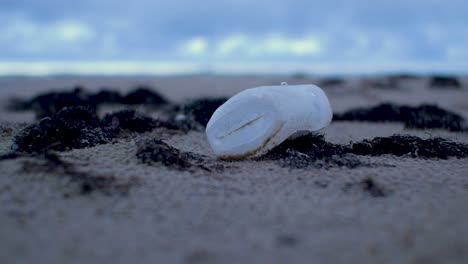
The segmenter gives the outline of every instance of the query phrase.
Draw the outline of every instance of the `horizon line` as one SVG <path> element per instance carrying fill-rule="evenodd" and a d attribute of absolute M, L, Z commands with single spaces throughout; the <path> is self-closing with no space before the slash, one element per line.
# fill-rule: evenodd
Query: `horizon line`
<path fill-rule="evenodd" d="M 434 74 L 468 75 L 468 63 L 428 62 L 401 61 L 385 62 L 362 62 L 358 63 L 349 61 L 343 62 L 286 62 L 278 61 L 248 62 L 244 61 L 224 62 L 217 61 L 211 62 L 167 61 L 134 61 L 130 60 L 100 61 L 0 61 L 0 76 L 4 77 L 11 76 L 54 76 L 67 75 L 90 76 L 114 76 L 118 75 L 125 76 L 152 75 L 238 75 L 291 75 L 295 74 L 314 75 L 362 75 L 407 74 L 429 75 Z"/>

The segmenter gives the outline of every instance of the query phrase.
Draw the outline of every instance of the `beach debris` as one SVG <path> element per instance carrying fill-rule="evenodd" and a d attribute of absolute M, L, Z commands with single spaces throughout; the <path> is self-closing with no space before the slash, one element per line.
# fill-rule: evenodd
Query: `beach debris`
<path fill-rule="evenodd" d="M 62 108 L 74 106 L 83 106 L 92 109 L 96 109 L 97 106 L 94 100 L 90 100 L 89 96 L 81 86 L 77 86 L 70 91 L 62 91 L 45 93 L 37 96 L 29 100 L 16 99 L 10 102 L 8 109 L 13 110 L 19 111 L 24 110 L 31 110 L 35 112 L 37 118 L 40 119 L 45 117 L 49 117 L 59 112 Z"/>
<path fill-rule="evenodd" d="M 375 179 L 371 177 L 366 177 L 368 178 L 363 179 L 360 183 L 362 190 L 370 195 L 375 198 L 379 198 L 387 196 L 389 192 L 382 184 L 378 183 Z"/>
<path fill-rule="evenodd" d="M 406 156 L 414 158 L 432 158 L 447 159 L 453 157 L 460 158 L 464 158 L 468 157 L 468 145 L 466 144 L 454 142 L 450 140 L 439 137 L 424 139 L 415 136 L 407 135 L 394 135 L 389 137 L 377 137 L 373 139 L 349 144 L 346 148 L 347 152 L 358 155 L 365 155 L 376 156 L 388 154 L 399 156 Z"/>
<path fill-rule="evenodd" d="M 432 88 L 461 88 L 462 86 L 460 82 L 456 77 L 452 76 L 445 76 L 442 75 L 438 76 L 432 76 L 430 80 L 429 81 L 429 86 Z"/>
<path fill-rule="evenodd" d="M 137 142 L 137 153 L 136 155 L 142 162 L 147 163 L 158 162 L 163 164 L 163 165 L 179 169 L 184 169 L 192 167 L 193 165 L 186 156 L 182 154 L 179 150 L 171 146 L 159 139 L 153 139 L 142 142 L 141 141 Z"/>
<path fill-rule="evenodd" d="M 394 73 L 396 74 L 391 74 L 386 77 L 388 78 L 396 80 L 394 81 L 411 80 L 417 80 L 422 78 L 422 75 L 413 74 L 409 73 Z"/>
<path fill-rule="evenodd" d="M 393 135 L 389 137 L 378 137 L 371 139 L 358 142 L 352 142 L 348 144 L 334 144 L 326 141 L 324 135 L 311 133 L 287 140 L 277 146 L 260 159 L 263 160 L 274 160 L 278 161 L 280 166 L 299 169 L 309 167 L 323 168 L 332 167 L 341 167 L 354 168 L 362 166 L 372 166 L 377 165 L 363 162 L 358 156 L 373 156 L 388 155 L 401 156 L 413 158 L 435 159 L 462 158 L 468 158 L 468 145 L 439 137 L 424 139 L 415 136 L 407 135 Z"/>
<path fill-rule="evenodd" d="M 147 132 L 159 127 L 163 127 L 169 129 L 179 129 L 179 127 L 172 123 L 152 118 L 134 110 L 123 110 L 115 113 L 108 114 L 103 118 L 102 123 L 103 127 L 110 129 L 114 132 L 116 132 L 119 130 L 126 130 L 134 132 L 142 133 Z"/>
<path fill-rule="evenodd" d="M 152 139 L 141 140 L 137 141 L 137 151 L 136 156 L 144 163 L 151 164 L 155 163 L 159 163 L 167 167 L 179 170 L 184 170 L 197 167 L 207 170 L 210 170 L 201 164 L 205 160 L 202 156 L 189 152 L 184 152 L 167 144 L 160 139 L 156 138 Z"/>
<path fill-rule="evenodd" d="M 159 105 L 164 105 L 169 103 L 169 101 L 160 94 L 155 91 L 150 87 L 142 86 L 138 87 L 137 87 L 132 91 L 131 91 L 126 95 L 122 98 L 121 103 L 131 105 L 139 104 L 154 105 L 152 106 Z"/>
<path fill-rule="evenodd" d="M 31 110 L 35 112 L 37 118 L 40 119 L 45 117 L 49 117 L 57 113 L 62 109 L 66 107 L 83 106 L 95 110 L 102 104 L 124 104 L 129 105 L 144 104 L 158 107 L 164 105 L 169 104 L 169 101 L 151 88 L 143 86 L 137 87 L 129 92 L 129 93 L 123 96 L 117 91 L 105 88 L 95 93 L 91 93 L 87 91 L 81 86 L 77 86 L 70 91 L 54 91 L 39 95 L 30 99 L 12 99 L 6 109 L 16 111 Z"/>
<path fill-rule="evenodd" d="M 126 110 L 106 115 L 103 120 L 100 120 L 93 109 L 80 106 L 78 107 L 67 107 L 50 117 L 46 117 L 37 123 L 29 126 L 20 131 L 13 139 L 12 151 L 35 153 L 39 153 L 50 149 L 60 151 L 90 147 L 100 144 L 108 143 L 113 139 L 117 137 L 120 132 L 127 131 L 140 133 L 150 131 L 156 128 L 162 127 L 168 129 L 178 129 L 178 127 L 168 122 L 155 119 L 132 110 Z"/>
<path fill-rule="evenodd" d="M 396 89 L 399 87 L 399 83 L 398 79 L 389 77 L 382 77 L 378 78 L 373 78 L 363 79 L 361 82 L 364 87 L 367 87 L 379 89 Z"/>
<path fill-rule="evenodd" d="M 406 127 L 411 128 L 425 129 L 430 128 L 438 128 L 456 132 L 466 131 L 465 122 L 463 117 L 455 113 L 443 109 L 435 105 L 425 104 L 415 107 L 411 106 L 399 105 L 391 103 L 383 103 L 376 106 L 367 108 L 360 108 L 352 109 L 340 114 L 334 114 L 333 121 L 357 121 L 380 122 L 400 122 L 404 123 Z"/>
<path fill-rule="evenodd" d="M 348 183 L 343 187 L 343 191 L 347 192 L 356 187 L 361 190 L 365 193 L 374 198 L 382 198 L 386 197 L 393 192 L 387 188 L 382 184 L 376 181 L 373 176 L 368 176 L 358 182 Z"/>
<path fill-rule="evenodd" d="M 345 79 L 340 78 L 336 77 L 328 77 L 330 78 L 325 78 L 320 80 L 319 83 L 320 87 L 326 87 L 324 88 L 330 87 L 334 87 L 343 85 L 345 83 Z"/>
<path fill-rule="evenodd" d="M 106 88 L 104 88 L 94 94 L 90 94 L 89 97 L 89 101 L 93 102 L 96 106 L 102 104 L 118 104 L 122 102 L 122 96 L 120 92 L 111 90 Z"/>
<path fill-rule="evenodd" d="M 274 148 L 264 156 L 260 158 L 263 160 L 275 160 L 279 162 L 280 166 L 299 169 L 308 167 L 310 166 L 318 168 L 339 167 L 355 168 L 361 166 L 369 166 L 354 155 L 348 155 L 347 146 L 327 142 L 322 134 L 309 133 L 292 139 L 288 139 Z"/>
<path fill-rule="evenodd" d="M 326 94 L 318 87 L 314 85 L 288 85 L 284 83 L 280 86 L 266 86 L 247 89 L 235 95 L 217 109 L 207 124 L 206 133 L 208 141 L 216 156 L 221 159 L 240 159 L 261 156 L 290 137 L 299 135 L 305 131 L 315 131 L 325 127 L 332 121 L 332 110 Z"/>
<path fill-rule="evenodd" d="M 291 75 L 291 79 L 296 80 L 302 81 L 308 78 L 309 77 L 307 73 L 303 72 L 296 72 Z"/>
<path fill-rule="evenodd" d="M 175 111 L 176 113 L 173 119 L 177 122 L 184 123 L 191 129 L 197 130 L 197 127 L 201 126 L 202 128 L 206 127 L 209 120 L 217 108 L 226 102 L 229 99 L 224 97 L 220 97 L 218 98 L 201 98 L 193 100 L 185 104 L 176 107 Z"/>
<path fill-rule="evenodd" d="M 225 102 L 226 102 L 228 98 L 220 97 L 218 98 L 199 98 L 180 105 L 176 105 L 171 109 L 169 110 L 170 122 L 179 128 L 179 130 L 187 132 L 191 130 L 198 131 L 204 131 L 207 124 L 210 118 L 216 109 Z"/>
<path fill-rule="evenodd" d="M 42 152 L 45 150 L 50 149 L 63 151 L 68 149 L 81 148 L 92 146 L 109 142 L 113 135 L 101 127 L 101 122 L 92 109 L 80 106 L 81 107 L 68 107 L 63 109 L 53 116 L 44 118 L 36 124 L 30 125 L 18 133 L 13 140 L 12 150 L 23 152 Z"/>

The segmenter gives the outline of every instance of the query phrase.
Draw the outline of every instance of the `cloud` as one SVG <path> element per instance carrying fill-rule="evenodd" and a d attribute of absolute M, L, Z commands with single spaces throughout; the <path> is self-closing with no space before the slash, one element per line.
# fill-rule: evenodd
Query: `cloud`
<path fill-rule="evenodd" d="M 31 54 L 43 54 L 57 52 L 67 49 L 73 50 L 81 45 L 91 42 L 95 39 L 95 33 L 91 27 L 83 23 L 72 21 L 60 21 L 48 24 L 39 24 L 22 18 L 18 18 L 4 24 L 0 31 L 0 38 L 3 48 L 8 48 L 18 53 Z"/>
<path fill-rule="evenodd" d="M 65 21 L 54 25 L 48 29 L 51 33 L 56 35 L 59 41 L 67 42 L 69 43 L 73 43 L 87 41 L 94 39 L 94 33 L 92 29 L 88 26 L 84 24 L 77 22 L 69 21 Z"/>
<path fill-rule="evenodd" d="M 449 3 L 443 0 L 408 0 L 379 1 L 365 0 L 359 1 L 333 0 L 318 2 L 307 0 L 257 1 L 245 0 L 229 1 L 207 0 L 202 2 L 194 0 L 175 1 L 134 0 L 131 5 L 124 1 L 104 0 L 99 1 L 85 0 L 67 3 L 56 0 L 29 1 L 25 0 L 4 0 L 0 14 L 0 61 L 166 61 L 193 62 L 216 65 L 220 62 L 229 63 L 264 65 L 274 61 L 286 61 L 295 65 L 319 64 L 323 65 L 358 64 L 384 67 L 386 61 L 400 62 L 405 65 L 454 65 L 467 57 L 468 35 L 465 28 L 468 23 L 468 0 L 453 0 Z"/>
<path fill-rule="evenodd" d="M 307 36 L 301 37 L 285 37 L 279 34 L 274 34 L 264 38 L 256 40 L 251 41 L 250 48 L 246 51 L 249 55 L 254 57 L 259 56 L 311 56 L 316 55 L 320 53 L 322 49 L 321 45 L 320 40 L 314 37 Z"/>
<path fill-rule="evenodd" d="M 223 38 L 217 43 L 217 47 L 215 49 L 216 56 L 217 55 L 222 57 L 231 56 L 236 53 L 247 48 L 248 48 L 249 44 L 251 44 L 251 40 L 246 35 L 242 34 L 233 34 Z"/>
<path fill-rule="evenodd" d="M 270 34 L 263 36 L 250 36 L 246 34 L 237 33 L 214 40 L 209 41 L 203 37 L 196 37 L 183 40 L 178 49 L 180 55 L 198 56 L 205 55 L 212 58 L 235 58 L 239 59 L 244 58 L 276 58 L 288 56 L 314 56 L 320 54 L 322 50 L 322 46 L 319 39 L 312 36 L 290 37 L 286 37 L 280 34 Z"/>
<path fill-rule="evenodd" d="M 179 50 L 182 55 L 194 56 L 198 56 L 202 55 L 206 52 L 207 48 L 207 42 L 205 38 L 201 37 L 196 37 L 188 40 L 184 42 L 180 45 Z"/>
<path fill-rule="evenodd" d="M 115 33 L 108 31 L 98 31 L 92 26 L 82 21 L 74 20 L 63 20 L 47 23 L 34 21 L 21 17 L 16 17 L 3 22 L 3 27 L 0 28 L 0 60 L 45 60 L 56 59 L 60 60 L 79 59 L 97 59 L 105 57 L 120 56 L 123 54 L 119 41 Z"/>
<path fill-rule="evenodd" d="M 60 42 L 73 43 L 92 40 L 94 37 L 94 31 L 86 24 L 74 21 L 60 21 L 48 24 L 39 24 L 22 18 L 18 18 L 8 22 L 0 29 L 1 36 L 4 41 L 37 40 L 41 42 L 47 41 L 54 42 Z"/>

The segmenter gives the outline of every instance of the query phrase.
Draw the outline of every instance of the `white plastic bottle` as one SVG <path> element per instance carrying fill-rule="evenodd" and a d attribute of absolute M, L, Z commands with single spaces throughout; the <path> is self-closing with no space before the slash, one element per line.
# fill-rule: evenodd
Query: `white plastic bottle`
<path fill-rule="evenodd" d="M 321 88 L 314 85 L 282 85 L 280 86 L 265 86 L 248 89 L 236 94 L 216 110 L 207 125 L 206 132 L 207 138 L 216 156 L 221 159 L 240 159 L 261 156 L 290 137 L 305 131 L 315 131 L 327 126 L 332 121 L 332 110 L 328 98 Z"/>

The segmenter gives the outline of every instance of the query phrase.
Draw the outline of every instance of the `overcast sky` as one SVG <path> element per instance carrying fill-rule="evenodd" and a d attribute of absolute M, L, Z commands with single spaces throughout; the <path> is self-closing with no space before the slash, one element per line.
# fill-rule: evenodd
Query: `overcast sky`
<path fill-rule="evenodd" d="M 352 1 L 327 0 L 321 1 L 299 0 L 237 0 L 233 1 L 211 0 L 164 1 L 146 0 L 117 1 L 113 0 L 80 0 L 74 1 L 52 0 L 0 0 L 0 62 L 94 62 L 112 62 L 116 61 L 190 63 L 208 66 L 232 64 L 236 66 L 262 64 L 321 65 L 325 67 L 344 65 L 350 68 L 369 70 L 394 68 L 449 69 L 462 70 L 468 64 L 468 0 L 380 0 Z"/>

